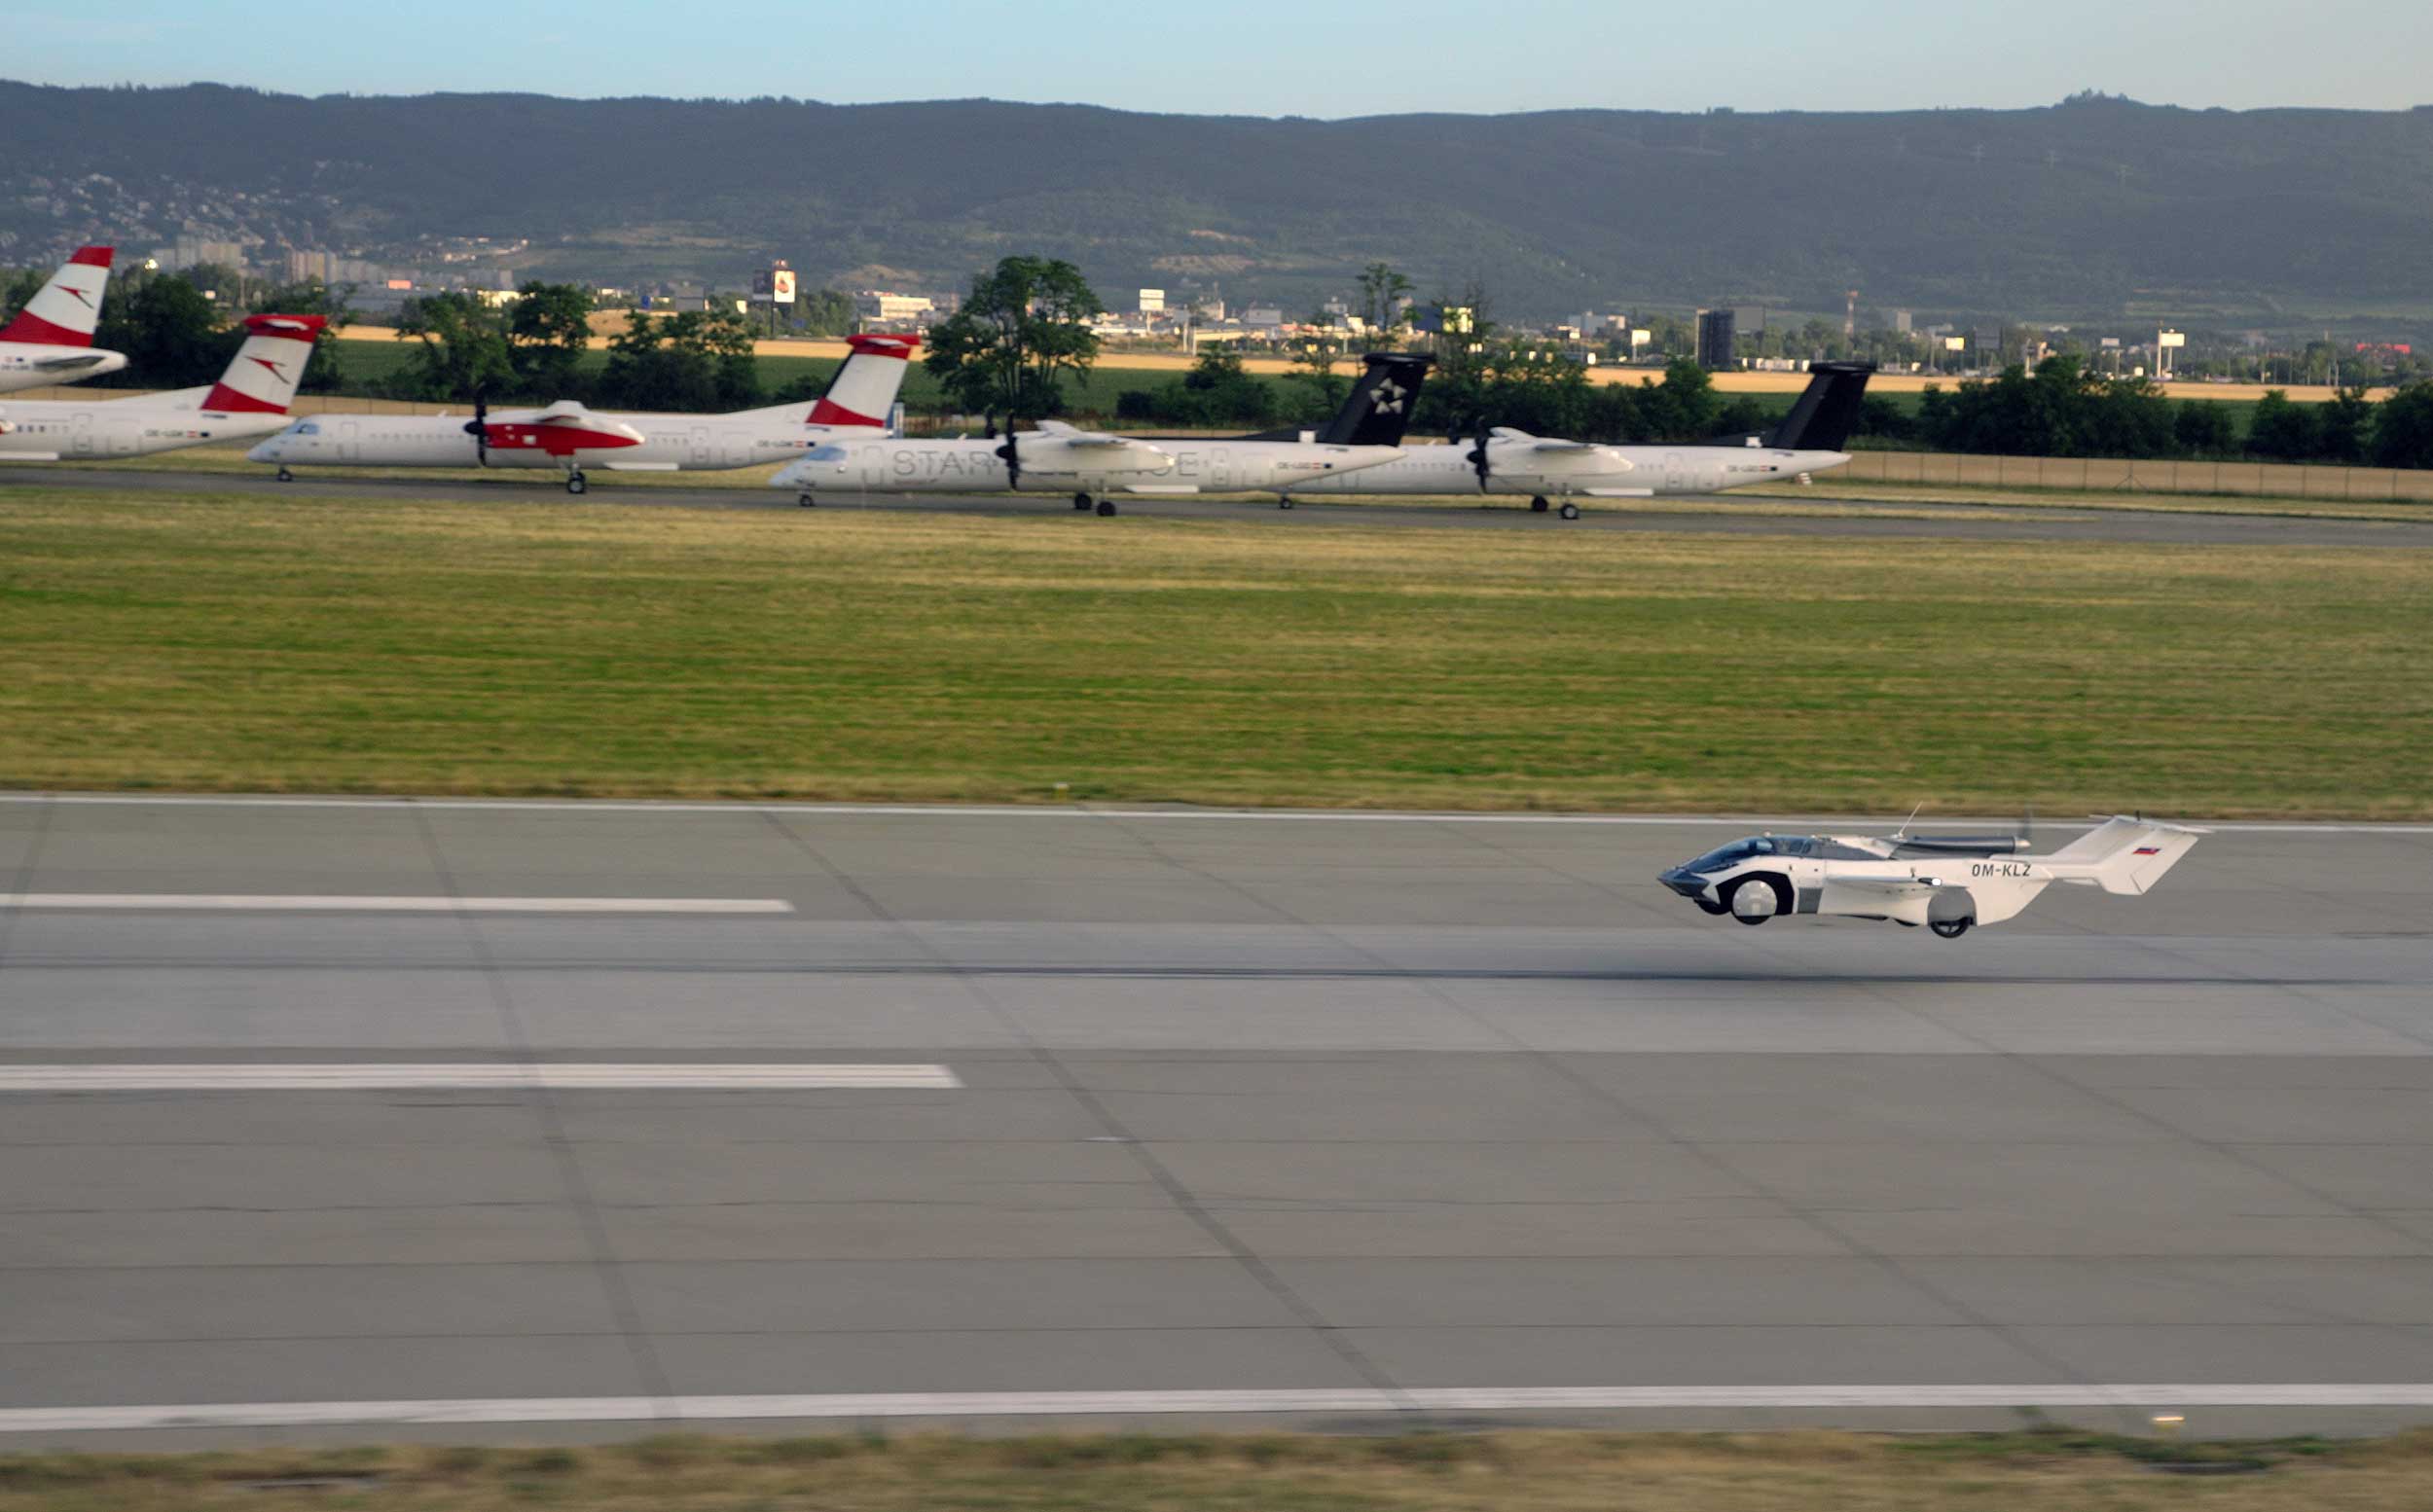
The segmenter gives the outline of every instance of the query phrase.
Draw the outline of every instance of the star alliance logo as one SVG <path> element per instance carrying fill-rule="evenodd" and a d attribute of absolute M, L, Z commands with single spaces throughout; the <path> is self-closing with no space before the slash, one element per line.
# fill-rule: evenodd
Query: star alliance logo
<path fill-rule="evenodd" d="M 1389 378 L 1370 391 L 1375 412 L 1381 414 L 1398 414 L 1402 412 L 1408 391 Z"/>

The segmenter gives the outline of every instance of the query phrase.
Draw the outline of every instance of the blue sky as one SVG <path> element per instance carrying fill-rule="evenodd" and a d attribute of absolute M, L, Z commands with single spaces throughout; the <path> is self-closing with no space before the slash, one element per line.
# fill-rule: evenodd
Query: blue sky
<path fill-rule="evenodd" d="M 2433 101 L 2433 9 L 2416 0 L 1742 0 L 1717 7 L 1599 0 L 1240 0 L 1190 8 L 1096 0 L 1035 0 L 1020 6 L 941 0 L 917 5 L 732 2 L 693 12 L 632 0 L 567 5 L 435 0 L 371 13 L 352 36 L 345 6 L 263 22 L 261 6 L 209 0 L 113 0 L 107 7 L 16 5 L 0 76 L 55 84 L 225 82 L 308 93 L 510 90 L 567 95 L 792 96 L 843 102 L 967 96 L 1089 102 L 1129 109 L 1334 117 L 1418 110 L 1501 111 L 1560 107 L 1861 109 L 2047 104 L 2085 87 L 2181 105 L 2399 107 Z"/>

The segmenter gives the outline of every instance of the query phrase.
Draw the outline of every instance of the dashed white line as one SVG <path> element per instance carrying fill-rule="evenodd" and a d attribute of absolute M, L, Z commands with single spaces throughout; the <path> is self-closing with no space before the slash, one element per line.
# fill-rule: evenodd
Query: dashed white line
<path fill-rule="evenodd" d="M 57 1407 L 0 1410 L 0 1434 L 190 1428 L 287 1427 L 325 1424 L 481 1424 L 551 1422 L 708 1422 L 764 1419 L 840 1420 L 1344 1413 L 1397 1416 L 1458 1411 L 1561 1412 L 1768 1409 L 2420 1408 L 2433 1405 L 2433 1384 L 1855 1385 L 1504 1388 L 1147 1390 L 464 1399 Z"/>
<path fill-rule="evenodd" d="M 82 1063 L 0 1064 L 0 1094 L 146 1091 L 217 1092 L 482 1089 L 786 1091 L 816 1089 L 956 1090 L 963 1085 L 949 1067 L 931 1063 L 681 1063 L 349 1062 L 344 1063 Z"/>
<path fill-rule="evenodd" d="M 40 910 L 154 911 L 360 912 L 591 915 L 595 914 L 782 915 L 794 913 L 793 904 L 783 899 L 575 897 L 490 897 L 159 893 L 0 893 L 0 909 Z"/>

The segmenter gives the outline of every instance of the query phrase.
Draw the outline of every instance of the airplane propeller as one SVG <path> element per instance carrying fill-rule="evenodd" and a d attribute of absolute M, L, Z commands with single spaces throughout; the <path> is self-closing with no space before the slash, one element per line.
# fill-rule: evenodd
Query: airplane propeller
<path fill-rule="evenodd" d="M 1020 486 L 1021 464 L 1016 437 L 1017 422 L 1010 415 L 1002 443 L 995 449 L 995 454 L 1003 460 L 1006 466 L 1008 488 L 1018 489 Z"/>
<path fill-rule="evenodd" d="M 461 428 L 475 439 L 477 446 L 477 464 L 487 467 L 487 455 L 489 445 L 486 397 L 477 393 L 474 403 L 474 418 Z"/>
<path fill-rule="evenodd" d="M 1474 445 L 1466 457 L 1477 477 L 1482 491 L 1488 487 L 1491 474 L 1491 462 L 1489 452 L 1489 436 L 1483 426 L 1475 436 Z"/>

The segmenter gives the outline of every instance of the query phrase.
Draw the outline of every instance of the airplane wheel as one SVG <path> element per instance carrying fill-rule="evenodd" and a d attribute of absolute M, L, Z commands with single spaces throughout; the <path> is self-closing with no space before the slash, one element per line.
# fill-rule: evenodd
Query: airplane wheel
<path fill-rule="evenodd" d="M 1967 933 L 1975 920 L 1965 918 L 1946 920 L 1930 920 L 1929 928 L 1938 936 L 1944 939 L 1956 939 Z"/>
<path fill-rule="evenodd" d="M 798 507 L 805 508 L 816 508 L 816 500 L 813 494 L 807 491 L 798 494 Z"/>
<path fill-rule="evenodd" d="M 293 473 L 287 468 L 282 466 L 277 469 L 275 476 L 276 481 L 283 484 L 293 482 Z"/>
<path fill-rule="evenodd" d="M 581 495 L 587 492 L 588 482 L 580 472 L 569 474 L 565 484 L 565 490 L 572 495 Z"/>
<path fill-rule="evenodd" d="M 1096 513 L 1103 518 L 1108 518 L 1113 517 L 1118 513 L 1116 505 L 1110 500 L 1101 500 L 1096 506 Z"/>
<path fill-rule="evenodd" d="M 1078 512 L 1084 512 L 1090 510 L 1093 506 L 1093 500 L 1087 492 L 1077 492 L 1072 496 L 1073 508 Z"/>
<path fill-rule="evenodd" d="M 1531 512 L 1545 513 L 1550 507 L 1548 500 L 1543 496 L 1536 496 L 1531 499 Z"/>
<path fill-rule="evenodd" d="M 1761 875 L 1743 878 L 1731 883 L 1722 894 L 1721 901 L 1737 922 L 1752 926 L 1761 924 L 1777 915 L 1790 913 L 1792 903 L 1787 886 L 1775 879 Z M 1741 896 L 1755 887 L 1766 894 L 1763 901 L 1766 906 L 1762 912 L 1745 912 L 1740 905 Z M 1761 906 L 1753 898 L 1750 908 L 1756 909 Z"/>
<path fill-rule="evenodd" d="M 1289 496 L 1281 496 L 1279 502 L 1279 508 L 1283 510 L 1290 510 L 1294 508 L 1294 501 Z"/>
<path fill-rule="evenodd" d="M 1566 502 L 1561 507 L 1559 511 L 1560 518 L 1566 521 L 1578 521 L 1580 517 L 1580 512 L 1576 504 Z"/>

